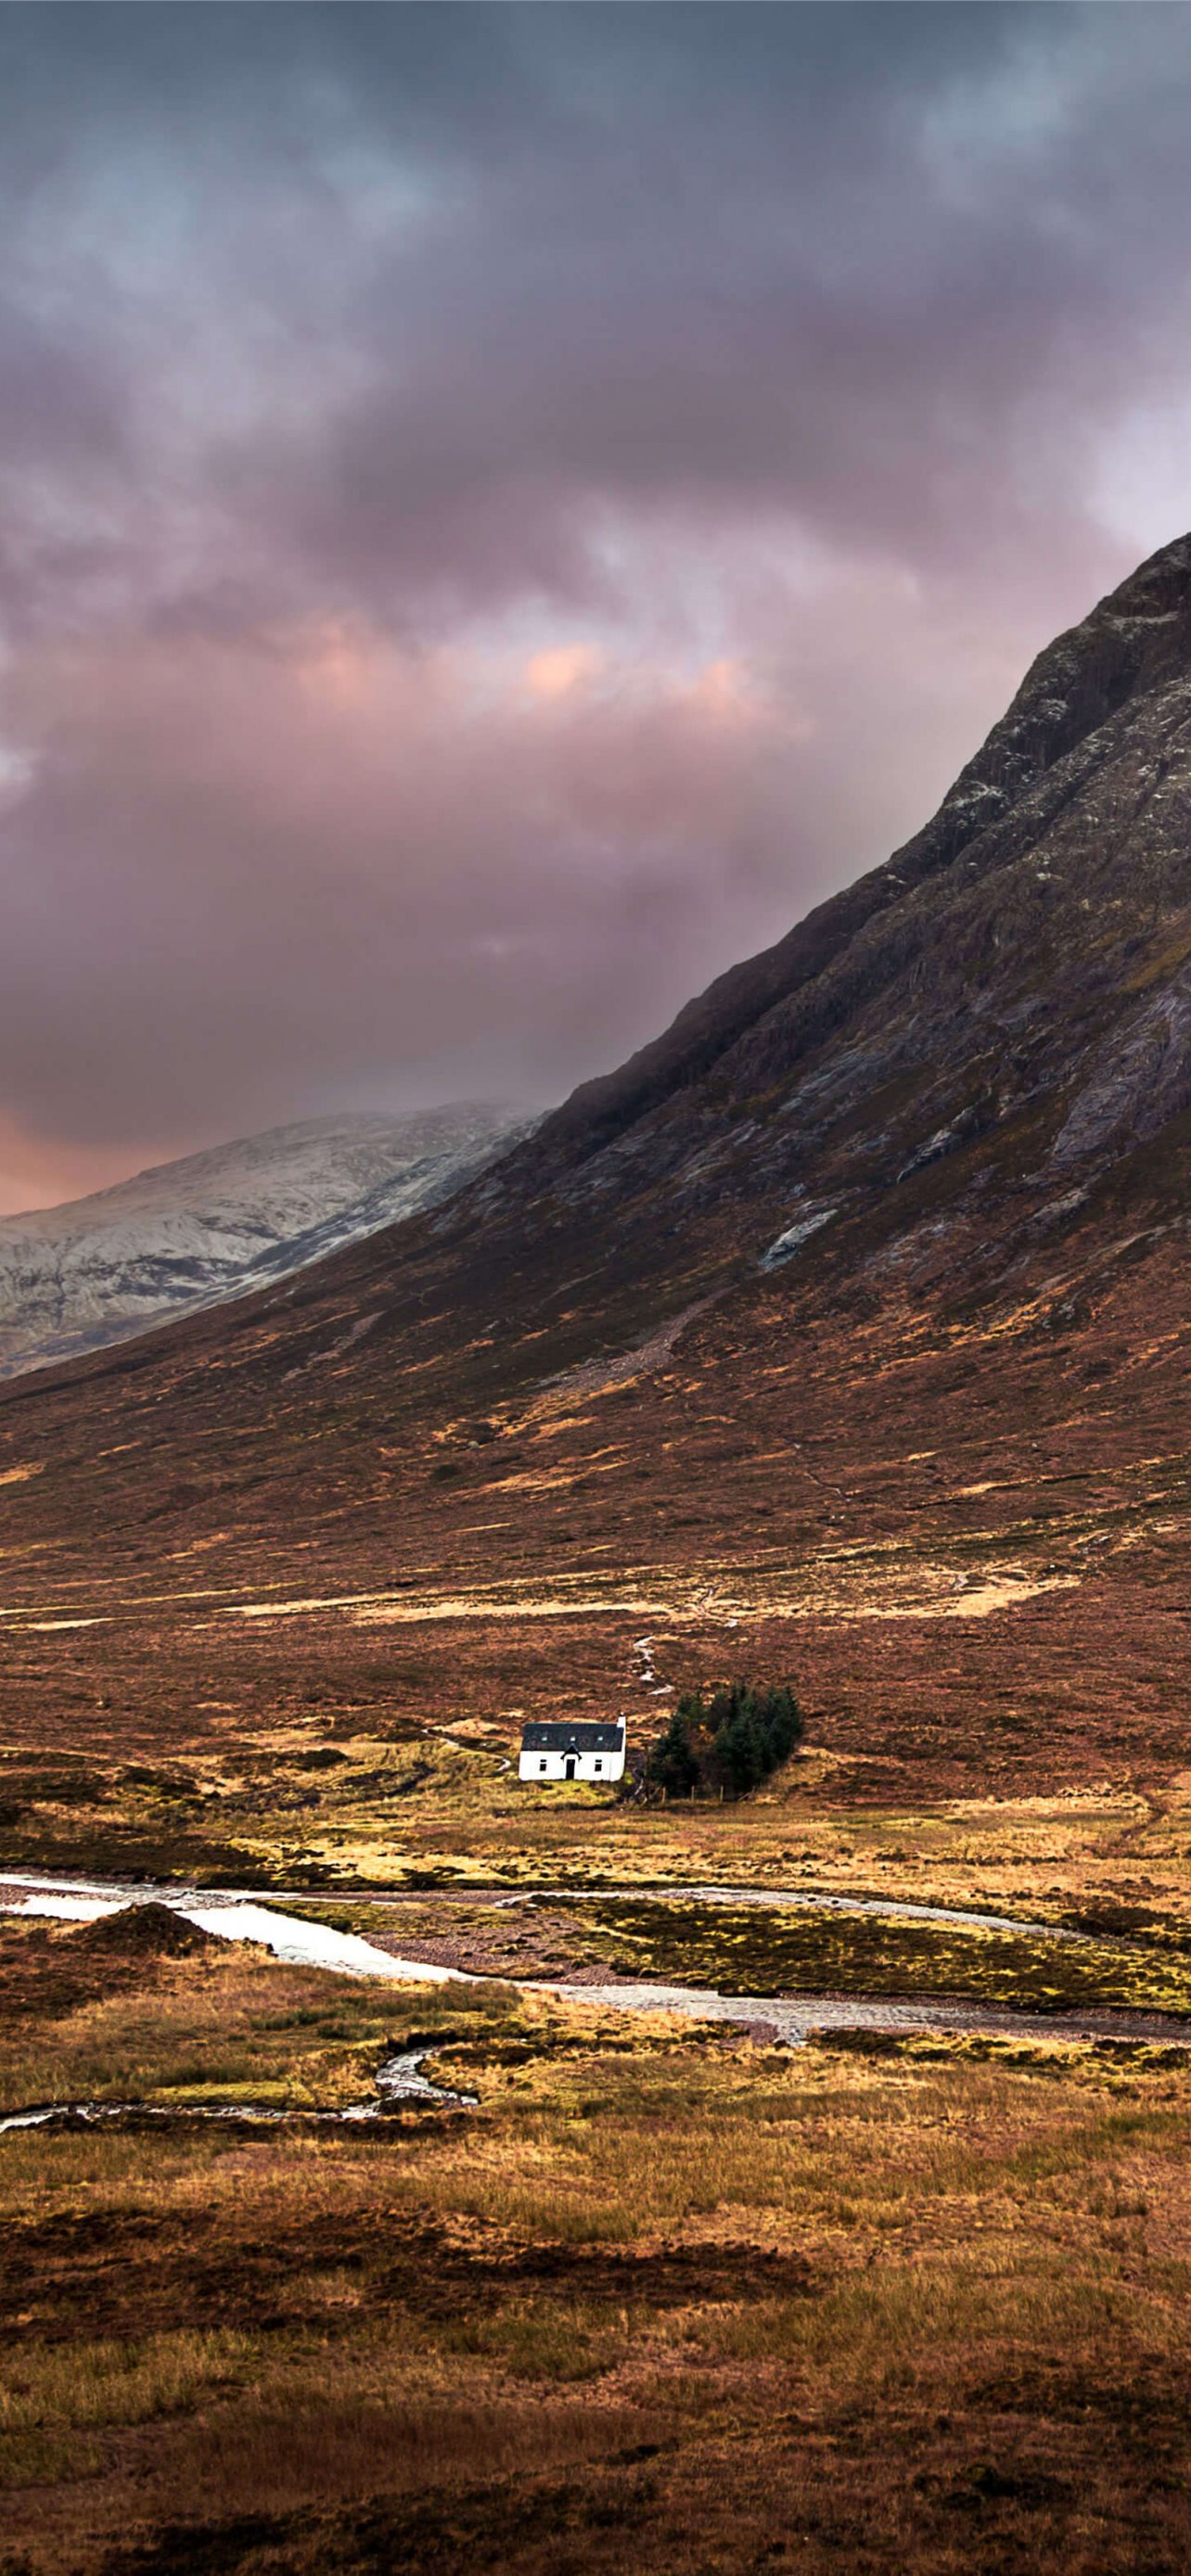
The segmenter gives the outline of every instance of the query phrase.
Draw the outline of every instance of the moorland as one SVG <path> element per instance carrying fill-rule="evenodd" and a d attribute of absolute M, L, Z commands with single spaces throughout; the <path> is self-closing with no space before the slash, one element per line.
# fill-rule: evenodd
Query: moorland
<path fill-rule="evenodd" d="M 160 1960 L 79 1929 L 5 1923 L 2 2086 L 139 2100 L 164 2114 L 0 2138 L 4 2568 L 110 2576 L 457 2568 L 701 2568 L 1066 2568 L 1078 2576 L 1184 2564 L 1190 2535 L 1183 2396 L 1190 2073 L 1184 2050 L 990 2039 L 837 2040 L 790 2051 L 693 2023 L 558 2006 L 495 1983 L 400 1995 L 208 1943 Z M 375 2123 L 336 2124 L 318 2116 L 372 2096 L 371 2073 L 386 2048 L 414 2037 L 475 2108 L 399 2108 Z M 291 2114 L 270 2126 L 200 2116 L 214 2099 Z"/>
<path fill-rule="evenodd" d="M 1186 1211 L 1191 1189 L 1191 544 L 1182 540 L 1042 656 L 1003 722 L 915 842 L 684 1012 L 664 1039 L 576 1098 L 455 1200 L 255 1298 L 0 1392 L 0 1869 L 258 1890 L 465 1972 L 461 1985 L 378 1989 L 217 1947 L 155 1959 L 3 1916 L 6 2100 L 126 2104 L 113 2120 L 0 2134 L 13 2315 L 4 2403 L 7 2575 L 163 2576 L 408 2567 L 749 2569 L 1179 2571 L 1191 2555 L 1180 2363 L 1190 2262 L 1185 2173 L 1191 1947 Z M 527 1794 L 514 1775 L 524 1719 L 623 1714 L 640 1751 L 682 1691 L 738 1675 L 795 1687 L 807 1729 L 795 1755 L 748 1799 L 651 1802 L 574 1787 Z M 918 2033 L 835 2032 L 783 2049 L 766 2026 L 617 2011 L 618 1975 L 747 1993 L 905 1998 Z M 343 2125 L 325 2115 L 372 2099 L 384 2050 L 414 2038 L 475 2107 L 422 2101 Z M 940 1998 L 1032 2017 L 1017 2034 L 940 2031 Z M 997 1927 L 896 1917 L 898 1903 L 997 1915 Z"/>

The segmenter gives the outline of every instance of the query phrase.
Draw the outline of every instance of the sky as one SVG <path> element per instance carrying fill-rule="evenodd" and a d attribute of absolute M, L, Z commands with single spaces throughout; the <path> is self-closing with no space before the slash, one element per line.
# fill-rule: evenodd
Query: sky
<path fill-rule="evenodd" d="M 303 1117 L 476 1098 L 548 1103 L 657 1033 L 687 997 L 920 826 L 1048 639 L 1191 519 L 1191 10 L 1181 6 L 851 5 L 313 5 L 11 5 L 0 31 L 0 1209 L 50 1204 L 193 1148 Z"/>

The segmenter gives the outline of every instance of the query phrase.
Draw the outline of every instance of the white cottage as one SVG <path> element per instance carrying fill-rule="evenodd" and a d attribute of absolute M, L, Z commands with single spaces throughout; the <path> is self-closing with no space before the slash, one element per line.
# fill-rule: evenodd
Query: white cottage
<path fill-rule="evenodd" d="M 621 1719 L 608 1722 L 530 1722 L 524 1727 L 519 1762 L 520 1781 L 554 1781 L 577 1780 L 599 1783 L 620 1781 L 625 1769 L 625 1722 Z"/>

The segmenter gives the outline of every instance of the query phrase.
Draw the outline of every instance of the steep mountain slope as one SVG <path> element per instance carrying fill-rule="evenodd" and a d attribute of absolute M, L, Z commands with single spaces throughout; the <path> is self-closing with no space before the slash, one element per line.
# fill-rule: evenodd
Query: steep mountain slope
<path fill-rule="evenodd" d="M 1056 823 L 1071 799 L 1081 800 L 1084 818 L 1108 827 L 1127 818 L 1095 806 L 1110 774 L 1133 770 L 1134 826 L 1143 819 L 1150 839 L 1159 820 L 1151 799 L 1168 774 L 1167 736 L 1180 730 L 1191 652 L 1191 540 L 1183 539 L 1155 556 L 1089 616 L 1038 656 L 1011 706 L 925 828 L 886 864 L 811 914 L 772 949 L 728 973 L 683 1011 L 667 1033 L 607 1080 L 580 1089 L 551 1122 L 551 1131 L 580 1145 L 601 1141 L 724 1058 L 770 1011 L 815 987 L 817 1006 L 799 1032 L 799 1047 L 837 1022 L 841 997 L 881 957 L 897 974 L 899 947 L 881 941 L 882 918 L 895 915 L 903 942 L 921 934 L 925 908 L 905 898 L 930 889 L 925 915 L 937 933 L 949 929 L 937 899 L 953 897 L 958 862 L 961 882 L 996 880 Z M 1094 875 L 1073 891 L 1082 909 L 1090 909 L 1098 889 Z M 1010 947 L 1010 924 L 999 923 L 994 947 Z M 1161 901 L 1161 868 L 1142 896 Z M 1162 811 L 1158 838 L 1168 843 L 1173 814 Z M 1149 852 L 1152 873 L 1164 854 L 1156 845 Z M 986 972 L 992 960 L 986 946 L 976 962 Z M 1120 726 L 1104 731 L 1120 709 L 1128 709 Z"/>
<path fill-rule="evenodd" d="M 0 1512 L 15 1696 L 44 1723 L 66 1666 L 98 1736 L 133 1724 L 158 1745 L 197 1696 L 216 1731 L 372 1701 L 511 1726 L 517 1710 L 651 1704 L 631 1679 L 633 1638 L 647 1625 L 682 1674 L 737 1660 L 798 1672 L 841 1759 L 923 1765 L 933 1787 L 1187 1762 L 1181 1678 L 1189 1637 L 1182 1569 L 1191 1520 L 1186 1214 L 1191 1183 L 1191 539 L 1157 556 L 1036 662 L 1012 706 L 921 835 L 761 958 L 731 971 L 622 1072 L 587 1088 L 450 1201 L 250 1299 L 10 1392 L 0 1404 Z"/>
<path fill-rule="evenodd" d="M 522 1115 L 490 1105 L 462 1104 L 410 1116 L 358 1115 L 303 1122 L 183 1158 L 76 1202 L 0 1220 L 0 1375 L 10 1375 L 116 1341 L 204 1305 L 238 1295 L 442 1199 L 487 1162 L 527 1124 Z"/>

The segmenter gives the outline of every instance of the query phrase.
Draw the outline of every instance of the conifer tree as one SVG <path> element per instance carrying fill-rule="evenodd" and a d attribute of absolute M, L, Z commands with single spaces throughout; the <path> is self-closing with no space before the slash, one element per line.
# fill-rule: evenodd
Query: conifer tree
<path fill-rule="evenodd" d="M 698 1787 L 719 1788 L 735 1797 L 747 1795 L 787 1759 L 803 1731 L 796 1695 L 787 1684 L 760 1686 L 741 1679 L 716 1685 L 707 1704 L 698 1692 L 682 1694 L 666 1729 L 650 1755 L 646 1775 L 673 1794 L 685 1794 Z"/>
<path fill-rule="evenodd" d="M 668 1727 L 651 1752 L 646 1775 L 673 1795 L 685 1794 L 696 1785 L 699 1777 L 699 1763 L 692 1749 L 686 1718 L 681 1703 L 671 1717 Z"/>

